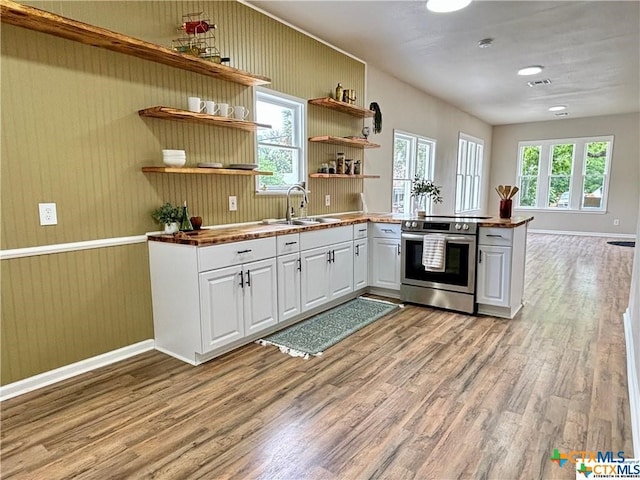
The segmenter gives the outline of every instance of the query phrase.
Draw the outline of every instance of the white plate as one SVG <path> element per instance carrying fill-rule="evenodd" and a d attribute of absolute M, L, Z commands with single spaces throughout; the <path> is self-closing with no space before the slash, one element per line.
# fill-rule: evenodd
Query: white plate
<path fill-rule="evenodd" d="M 257 169 L 259 165 L 257 164 L 229 164 L 228 168 L 232 169 L 253 170 Z"/>
<path fill-rule="evenodd" d="M 198 163 L 197 166 L 203 168 L 222 168 L 222 163 Z"/>

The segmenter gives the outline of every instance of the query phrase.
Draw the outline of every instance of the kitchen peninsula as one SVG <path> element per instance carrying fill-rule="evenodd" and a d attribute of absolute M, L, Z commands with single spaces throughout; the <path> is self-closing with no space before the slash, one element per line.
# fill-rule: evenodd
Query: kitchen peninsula
<path fill-rule="evenodd" d="M 401 260 L 400 225 L 410 218 L 402 214 L 355 214 L 334 215 L 331 223 L 316 223 L 307 225 L 259 224 L 211 228 L 171 235 L 149 235 L 149 249 L 156 349 L 196 365 L 369 291 L 399 298 Z M 515 217 L 511 219 L 488 218 L 479 221 L 478 292 L 478 313 L 513 318 L 522 305 L 526 228 L 532 217 Z M 388 236 L 377 246 L 378 236 Z M 398 282 L 384 282 L 388 277 Z"/>

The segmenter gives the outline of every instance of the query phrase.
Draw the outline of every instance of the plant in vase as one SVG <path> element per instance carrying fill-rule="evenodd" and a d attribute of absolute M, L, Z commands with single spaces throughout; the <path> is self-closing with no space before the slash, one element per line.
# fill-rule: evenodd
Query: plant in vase
<path fill-rule="evenodd" d="M 179 229 L 179 223 L 182 218 L 182 211 L 180 207 L 174 206 L 167 202 L 165 202 L 162 206 L 152 211 L 151 215 L 155 220 L 164 225 L 164 233 L 176 233 Z"/>
<path fill-rule="evenodd" d="M 434 184 L 431 180 L 427 180 L 416 176 L 412 182 L 411 197 L 415 199 L 415 204 L 417 208 L 417 216 L 426 216 L 426 201 L 428 197 L 434 204 L 442 203 L 443 200 L 441 194 L 441 187 Z"/>

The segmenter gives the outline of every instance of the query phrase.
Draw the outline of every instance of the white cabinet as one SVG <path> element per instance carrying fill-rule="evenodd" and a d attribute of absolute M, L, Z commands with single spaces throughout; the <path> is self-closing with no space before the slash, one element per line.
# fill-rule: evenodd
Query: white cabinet
<path fill-rule="evenodd" d="M 276 270 L 275 258 L 243 265 L 209 271 L 200 274 L 200 290 L 202 337 L 202 354 L 229 344 L 246 336 L 260 331 L 277 323 Z"/>
<path fill-rule="evenodd" d="M 370 279 L 369 283 L 371 287 L 399 291 L 401 284 L 401 226 L 398 224 L 376 223 L 370 225 L 371 249 L 370 260 Z"/>
<path fill-rule="evenodd" d="M 483 227 L 479 228 L 478 243 L 478 260 L 477 271 L 476 300 L 478 304 L 478 313 L 507 318 L 513 318 L 523 305 L 524 278 L 526 249 L 526 238 L 527 224 L 515 228 Z"/>
<path fill-rule="evenodd" d="M 511 271 L 511 248 L 509 247 L 480 245 L 478 251 L 477 288 L 477 302 L 482 304 L 502 306 L 509 306 L 510 294 L 509 288 Z"/>
<path fill-rule="evenodd" d="M 353 291 L 353 242 L 344 242 L 339 244 L 316 248 L 301 252 L 301 300 L 303 312 L 321 305 L 334 299 L 345 295 Z"/>
<path fill-rule="evenodd" d="M 299 253 L 292 253 L 287 255 L 279 256 L 277 260 L 277 270 L 278 280 L 277 282 L 279 323 L 299 315 L 302 312 L 301 307 L 301 278 L 302 262 Z"/>
<path fill-rule="evenodd" d="M 358 290 L 364 288 L 368 285 L 368 242 L 366 238 L 354 241 L 353 271 L 354 273 L 354 290 Z"/>

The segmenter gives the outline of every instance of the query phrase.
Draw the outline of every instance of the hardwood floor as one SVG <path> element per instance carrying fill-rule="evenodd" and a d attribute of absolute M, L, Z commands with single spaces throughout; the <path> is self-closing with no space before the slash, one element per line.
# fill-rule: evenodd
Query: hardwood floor
<path fill-rule="evenodd" d="M 607 245 L 605 239 L 529 234 L 525 308 L 513 321 L 471 316 L 409 305 L 369 326 L 326 351 L 322 357 L 305 360 L 284 355 L 277 349 L 253 344 L 196 368 L 157 352 L 151 352 L 2 403 L 1 478 L 63 479 L 70 478 L 317 479 L 576 478 L 570 463 L 561 468 L 548 459 L 554 450 L 622 450 L 630 457 L 632 452 L 622 315 L 627 306 L 634 249 Z"/>

